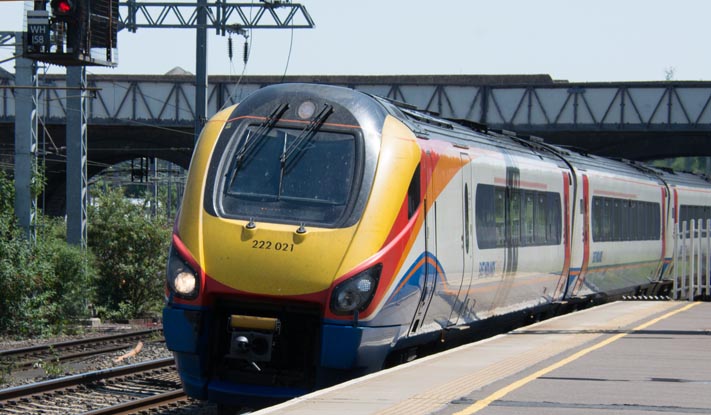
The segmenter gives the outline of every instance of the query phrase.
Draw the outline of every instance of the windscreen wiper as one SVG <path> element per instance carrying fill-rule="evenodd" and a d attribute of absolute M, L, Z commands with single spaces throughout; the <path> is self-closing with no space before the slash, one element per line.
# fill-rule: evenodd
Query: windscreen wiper
<path fill-rule="evenodd" d="M 242 162 L 263 136 L 264 136 L 269 132 L 289 107 L 289 104 L 284 103 L 277 107 L 272 112 L 253 134 L 250 140 L 248 135 L 240 150 L 236 154 L 235 159 L 237 163 L 236 168 L 238 170 Z"/>
<path fill-rule="evenodd" d="M 251 140 L 250 137 L 249 130 L 245 138 L 245 142 L 236 154 L 234 158 L 233 167 L 228 174 L 230 175 L 227 187 L 225 187 L 226 191 L 231 188 L 244 160 L 248 154 L 260 140 L 264 136 L 269 132 L 290 106 L 285 102 L 273 110 L 263 123 L 261 123 L 255 132 L 251 134 Z"/>
<path fill-rule="evenodd" d="M 282 153 L 280 157 L 281 169 L 280 167 L 279 187 L 277 195 L 278 200 L 282 192 L 283 182 L 287 161 L 290 156 L 303 147 L 302 143 L 307 143 L 315 134 L 316 130 L 322 125 L 333 111 L 333 106 L 326 104 L 319 114 L 311 120 L 311 121 L 300 134 L 292 143 L 288 148 L 284 145 Z"/>
<path fill-rule="evenodd" d="M 313 136 L 315 131 L 323 124 L 333 111 L 333 106 L 326 104 L 319 114 L 311 120 L 311 121 L 307 126 L 293 142 L 289 147 L 284 149 L 280 158 L 280 161 L 283 168 L 289 158 L 293 154 L 298 150 L 300 150 L 304 143 L 308 142 Z"/>

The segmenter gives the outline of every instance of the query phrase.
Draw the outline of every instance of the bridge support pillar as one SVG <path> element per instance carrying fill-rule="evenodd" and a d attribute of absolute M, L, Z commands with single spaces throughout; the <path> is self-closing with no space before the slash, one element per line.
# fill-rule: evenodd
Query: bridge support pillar
<path fill-rule="evenodd" d="M 67 242 L 86 248 L 87 238 L 87 208 L 88 202 L 87 173 L 87 117 L 85 93 L 87 84 L 86 79 L 86 69 L 82 66 L 67 67 L 67 96 L 66 111 L 67 115 L 66 132 L 67 153 L 66 182 Z"/>
<path fill-rule="evenodd" d="M 36 234 L 35 222 L 36 218 L 36 197 L 32 190 L 32 181 L 37 179 L 37 138 L 38 120 L 37 115 L 38 87 L 36 74 L 37 68 L 34 61 L 22 57 L 23 51 L 23 33 L 19 32 L 15 34 L 17 59 L 16 66 L 15 84 L 18 88 L 15 92 L 15 138 L 14 171 L 15 192 L 14 211 L 24 235 L 29 241 L 34 241 Z"/>

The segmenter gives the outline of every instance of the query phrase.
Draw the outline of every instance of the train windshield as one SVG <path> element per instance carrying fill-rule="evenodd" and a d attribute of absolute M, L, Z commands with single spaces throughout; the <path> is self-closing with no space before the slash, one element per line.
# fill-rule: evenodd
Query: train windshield
<path fill-rule="evenodd" d="M 261 220 L 269 219 L 284 222 L 334 224 L 342 217 L 347 207 L 353 186 L 356 168 L 356 137 L 349 134 L 319 131 L 304 131 L 281 128 L 273 128 L 265 132 L 262 127 L 248 127 L 230 158 L 230 166 L 224 177 L 222 204 L 223 212 L 231 216 Z"/>

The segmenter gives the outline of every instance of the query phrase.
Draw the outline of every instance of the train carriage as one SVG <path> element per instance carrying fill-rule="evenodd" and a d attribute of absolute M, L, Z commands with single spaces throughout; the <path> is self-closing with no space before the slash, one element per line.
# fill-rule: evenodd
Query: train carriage
<path fill-rule="evenodd" d="M 571 299 L 632 292 L 661 281 L 669 256 L 667 231 L 674 212 L 711 206 L 707 181 L 683 176 L 670 186 L 665 180 L 669 173 L 589 156 L 469 123 L 445 120 L 401 104 L 340 87 L 288 83 L 262 88 L 238 104 L 215 115 L 205 126 L 194 154 L 169 256 L 164 328 L 168 349 L 173 350 L 187 395 L 220 403 L 242 405 L 254 399 L 286 399 L 346 378 L 378 370 L 395 354 L 415 355 L 418 348 L 441 338 L 452 328 L 476 329 L 477 324 L 492 317 L 554 306 Z"/>
<path fill-rule="evenodd" d="M 659 176 L 650 169 L 628 162 L 612 160 L 588 155 L 571 158 L 576 167 L 581 197 L 575 202 L 583 204 L 577 209 L 578 218 L 574 232 L 582 243 L 574 244 L 575 250 L 570 282 L 569 295 L 582 296 L 602 293 L 610 295 L 638 286 L 642 287 L 659 280 L 661 267 L 664 259 L 665 228 L 663 224 L 668 214 L 668 192 L 666 186 Z"/>
<path fill-rule="evenodd" d="M 666 224 L 666 247 L 664 264 L 662 272 L 663 277 L 671 277 L 673 273 L 673 259 L 675 243 L 674 239 L 675 233 L 684 234 L 684 225 L 688 231 L 683 238 L 688 238 L 693 221 L 697 228 L 701 223 L 702 229 L 707 227 L 707 222 L 711 217 L 711 207 L 709 203 L 711 196 L 711 188 L 704 185 L 707 183 L 705 178 L 692 174 L 667 170 L 661 173 L 664 180 L 669 186 L 669 214 Z M 702 262 L 703 275 L 707 274 L 706 263 Z M 687 240 L 687 252 L 690 252 L 690 246 Z M 706 233 L 702 231 L 700 235 L 705 237 Z M 677 247 L 677 251 L 681 252 L 681 248 Z M 707 296 L 711 293 L 706 292 Z"/>

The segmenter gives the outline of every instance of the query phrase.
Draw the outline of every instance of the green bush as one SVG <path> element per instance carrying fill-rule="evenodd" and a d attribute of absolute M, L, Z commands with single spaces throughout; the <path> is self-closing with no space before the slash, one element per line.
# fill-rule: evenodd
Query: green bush
<path fill-rule="evenodd" d="M 100 258 L 97 291 L 97 301 L 102 307 L 102 318 L 122 316 L 127 319 L 158 316 L 164 300 L 165 268 L 171 228 L 163 220 L 150 217 L 144 206 L 136 206 L 125 198 L 121 189 L 105 190 L 95 198 L 96 203 L 89 207 L 88 245 L 96 257 Z"/>
<path fill-rule="evenodd" d="M 89 209 L 89 230 L 88 250 L 66 243 L 66 225 L 62 219 L 38 217 L 36 244 L 22 238 L 14 217 L 14 185 L 4 172 L 0 171 L 0 231 L 0 335 L 28 337 L 50 335 L 75 329 L 76 321 L 90 316 L 89 303 L 96 304 L 101 318 L 122 319 L 157 316 L 164 299 L 164 273 L 171 228 L 161 220 L 150 218 L 144 206 L 136 206 L 124 198 L 120 190 L 107 191 L 97 196 L 97 204 Z"/>
<path fill-rule="evenodd" d="M 38 226 L 41 230 L 38 234 L 36 244 L 32 244 L 21 236 L 13 213 L 14 186 L 4 173 L 0 171 L 0 190 L 5 196 L 0 203 L 0 294 L 0 333 L 23 336 L 34 336 L 51 335 L 64 331 L 69 323 L 73 323 L 78 319 L 87 317 L 89 313 L 87 306 L 93 295 L 95 273 L 92 257 L 80 248 L 67 245 L 64 241 L 64 225 L 61 221 L 38 217 Z"/>

